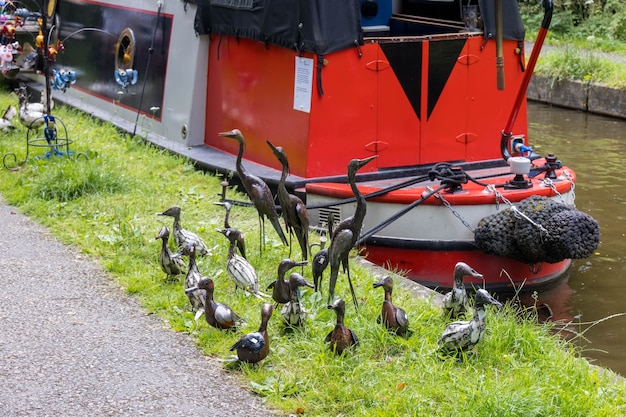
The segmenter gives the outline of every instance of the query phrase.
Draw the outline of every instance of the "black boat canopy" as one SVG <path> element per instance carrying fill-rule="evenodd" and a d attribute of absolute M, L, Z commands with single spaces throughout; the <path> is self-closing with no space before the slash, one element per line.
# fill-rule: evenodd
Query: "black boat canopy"
<path fill-rule="evenodd" d="M 228 35 L 256 40 L 265 43 L 295 50 L 323 54 L 334 52 L 363 44 L 363 32 L 361 28 L 361 11 L 360 0 L 186 0 L 198 6 L 195 21 L 195 31 L 200 35 L 212 34 L 221 35 Z M 503 20 L 503 35 L 505 39 L 524 40 L 524 30 L 518 9 L 517 0 L 502 0 Z M 485 37 L 493 38 L 495 34 L 495 8 L 493 0 L 478 0 L 485 27 Z M 406 0 L 408 6 L 413 2 L 423 7 L 441 5 L 441 0 Z M 451 4 L 458 6 L 458 17 L 461 21 L 461 0 L 452 0 Z"/>
<path fill-rule="evenodd" d="M 513 40 L 523 41 L 525 36 L 525 31 L 521 17 L 519 13 L 518 0 L 502 0 L 503 20 L 503 38 Z M 484 23 L 484 36 L 491 39 L 495 37 L 495 2 L 492 0 L 478 0 L 480 10 Z"/>
<path fill-rule="evenodd" d="M 296 50 L 324 54 L 341 50 L 363 44 L 359 0 L 188 0 L 198 6 L 195 22 L 195 29 L 198 34 L 224 34 L 256 40 L 266 43 Z"/>

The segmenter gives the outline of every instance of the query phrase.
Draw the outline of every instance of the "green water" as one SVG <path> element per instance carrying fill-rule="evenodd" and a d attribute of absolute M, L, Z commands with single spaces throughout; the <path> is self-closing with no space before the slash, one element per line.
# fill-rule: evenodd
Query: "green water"
<path fill-rule="evenodd" d="M 612 369 L 626 377 L 626 316 L 611 318 L 591 327 L 587 324 L 576 324 L 597 321 L 615 314 L 626 313 L 626 224 L 626 173 L 624 166 L 626 159 L 626 121 L 558 108 L 536 103 L 529 103 L 529 139 L 535 150 L 542 155 L 553 151 L 561 161 L 575 171 L 577 176 L 576 203 L 578 209 L 589 214 L 599 222 L 601 230 L 601 243 L 594 255 L 587 259 L 574 261 L 569 276 L 557 287 L 542 292 L 538 295 L 551 306 L 557 320 L 571 321 L 573 330 L 580 331 L 589 328 L 584 335 L 587 340 L 578 338 L 578 344 L 584 348 L 583 354 L 595 363 Z"/>

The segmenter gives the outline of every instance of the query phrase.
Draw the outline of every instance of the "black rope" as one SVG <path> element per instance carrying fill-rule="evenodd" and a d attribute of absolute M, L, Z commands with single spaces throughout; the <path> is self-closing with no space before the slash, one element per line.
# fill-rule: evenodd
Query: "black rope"
<path fill-rule="evenodd" d="M 367 199 L 374 198 L 388 193 L 397 190 L 428 180 L 428 176 L 422 176 L 420 177 L 412 178 L 394 185 L 372 192 L 364 195 L 364 198 Z M 352 203 L 356 201 L 355 196 L 350 198 L 346 199 L 335 202 L 316 205 L 307 205 L 307 209 L 315 209 L 326 208 Z"/>
<path fill-rule="evenodd" d="M 158 2 L 158 7 L 156 19 L 156 23 L 154 29 L 150 47 L 148 52 L 149 52 L 146 68 L 144 80 L 138 108 L 132 136 L 134 137 L 136 133 L 138 121 L 140 116 L 142 104 L 143 104 L 144 95 L 150 68 L 151 63 L 151 59 L 154 51 L 154 46 L 156 38 L 159 25 L 160 18 L 161 16 L 162 2 Z"/>

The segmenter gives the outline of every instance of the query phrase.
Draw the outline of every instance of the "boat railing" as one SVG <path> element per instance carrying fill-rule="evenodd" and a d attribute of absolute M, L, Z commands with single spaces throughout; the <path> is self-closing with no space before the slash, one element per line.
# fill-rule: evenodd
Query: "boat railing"
<path fill-rule="evenodd" d="M 393 14 L 390 20 L 390 36 L 426 36 L 444 34 L 457 33 L 467 31 L 464 22 L 458 21 L 440 19 L 402 14 Z"/>

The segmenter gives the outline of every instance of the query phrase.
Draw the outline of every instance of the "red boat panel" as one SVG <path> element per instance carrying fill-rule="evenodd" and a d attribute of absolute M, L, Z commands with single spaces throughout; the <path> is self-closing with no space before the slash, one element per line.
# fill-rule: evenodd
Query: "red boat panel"
<path fill-rule="evenodd" d="M 289 157 L 292 174 L 308 178 L 345 174 L 345 167 L 352 158 L 379 154 L 376 162 L 365 167 L 364 172 L 391 167 L 413 166 L 443 161 L 473 161 L 500 158 L 499 139 L 523 75 L 517 61 L 505 66 L 507 87 L 503 92 L 496 89 L 494 41 L 484 42 L 481 36 L 469 35 L 469 37 L 387 38 L 369 40 L 361 47 L 328 54 L 322 58 L 305 53 L 303 57 L 312 59 L 314 65 L 310 114 L 293 108 L 296 52 L 250 40 L 224 36 L 211 38 L 207 93 L 206 144 L 234 154 L 237 150 L 236 143 L 218 137 L 216 133 L 238 127 L 247 139 L 245 158 L 278 169 L 277 162 L 265 144 L 265 138 L 284 148 Z M 516 134 L 526 134 L 525 110 L 514 125 Z M 511 57 L 516 56 L 517 41 L 505 41 L 505 49 Z"/>
<path fill-rule="evenodd" d="M 230 36 L 212 37 L 210 44 L 207 92 L 207 112 L 205 136 L 205 144 L 236 154 L 238 150 L 237 142 L 219 137 L 217 133 L 237 128 L 242 131 L 246 139 L 245 157 L 265 165 L 280 169 L 280 165 L 266 143 L 266 138 L 278 146 L 282 146 L 289 157 L 291 171 L 297 175 L 305 175 L 310 114 L 293 110 L 294 60 L 294 52 L 276 47 L 267 48 L 261 43 L 243 38 L 238 40 Z"/>
<path fill-rule="evenodd" d="M 556 263 L 542 263 L 534 265 L 529 265 L 507 258 L 488 255 L 478 251 L 429 251 L 423 250 L 418 253 L 414 250 L 394 247 L 368 246 L 362 252 L 371 262 L 401 273 L 410 279 L 432 288 L 450 288 L 454 285 L 453 274 L 455 264 L 460 261 L 467 263 L 484 276 L 484 280 L 472 278 L 464 278 L 468 286 L 482 287 L 486 285 L 491 291 L 510 292 L 515 290 L 513 282 L 517 288 L 522 284 L 525 290 L 553 284 L 559 277 L 563 276 L 571 264 L 571 260 L 566 260 Z"/>

